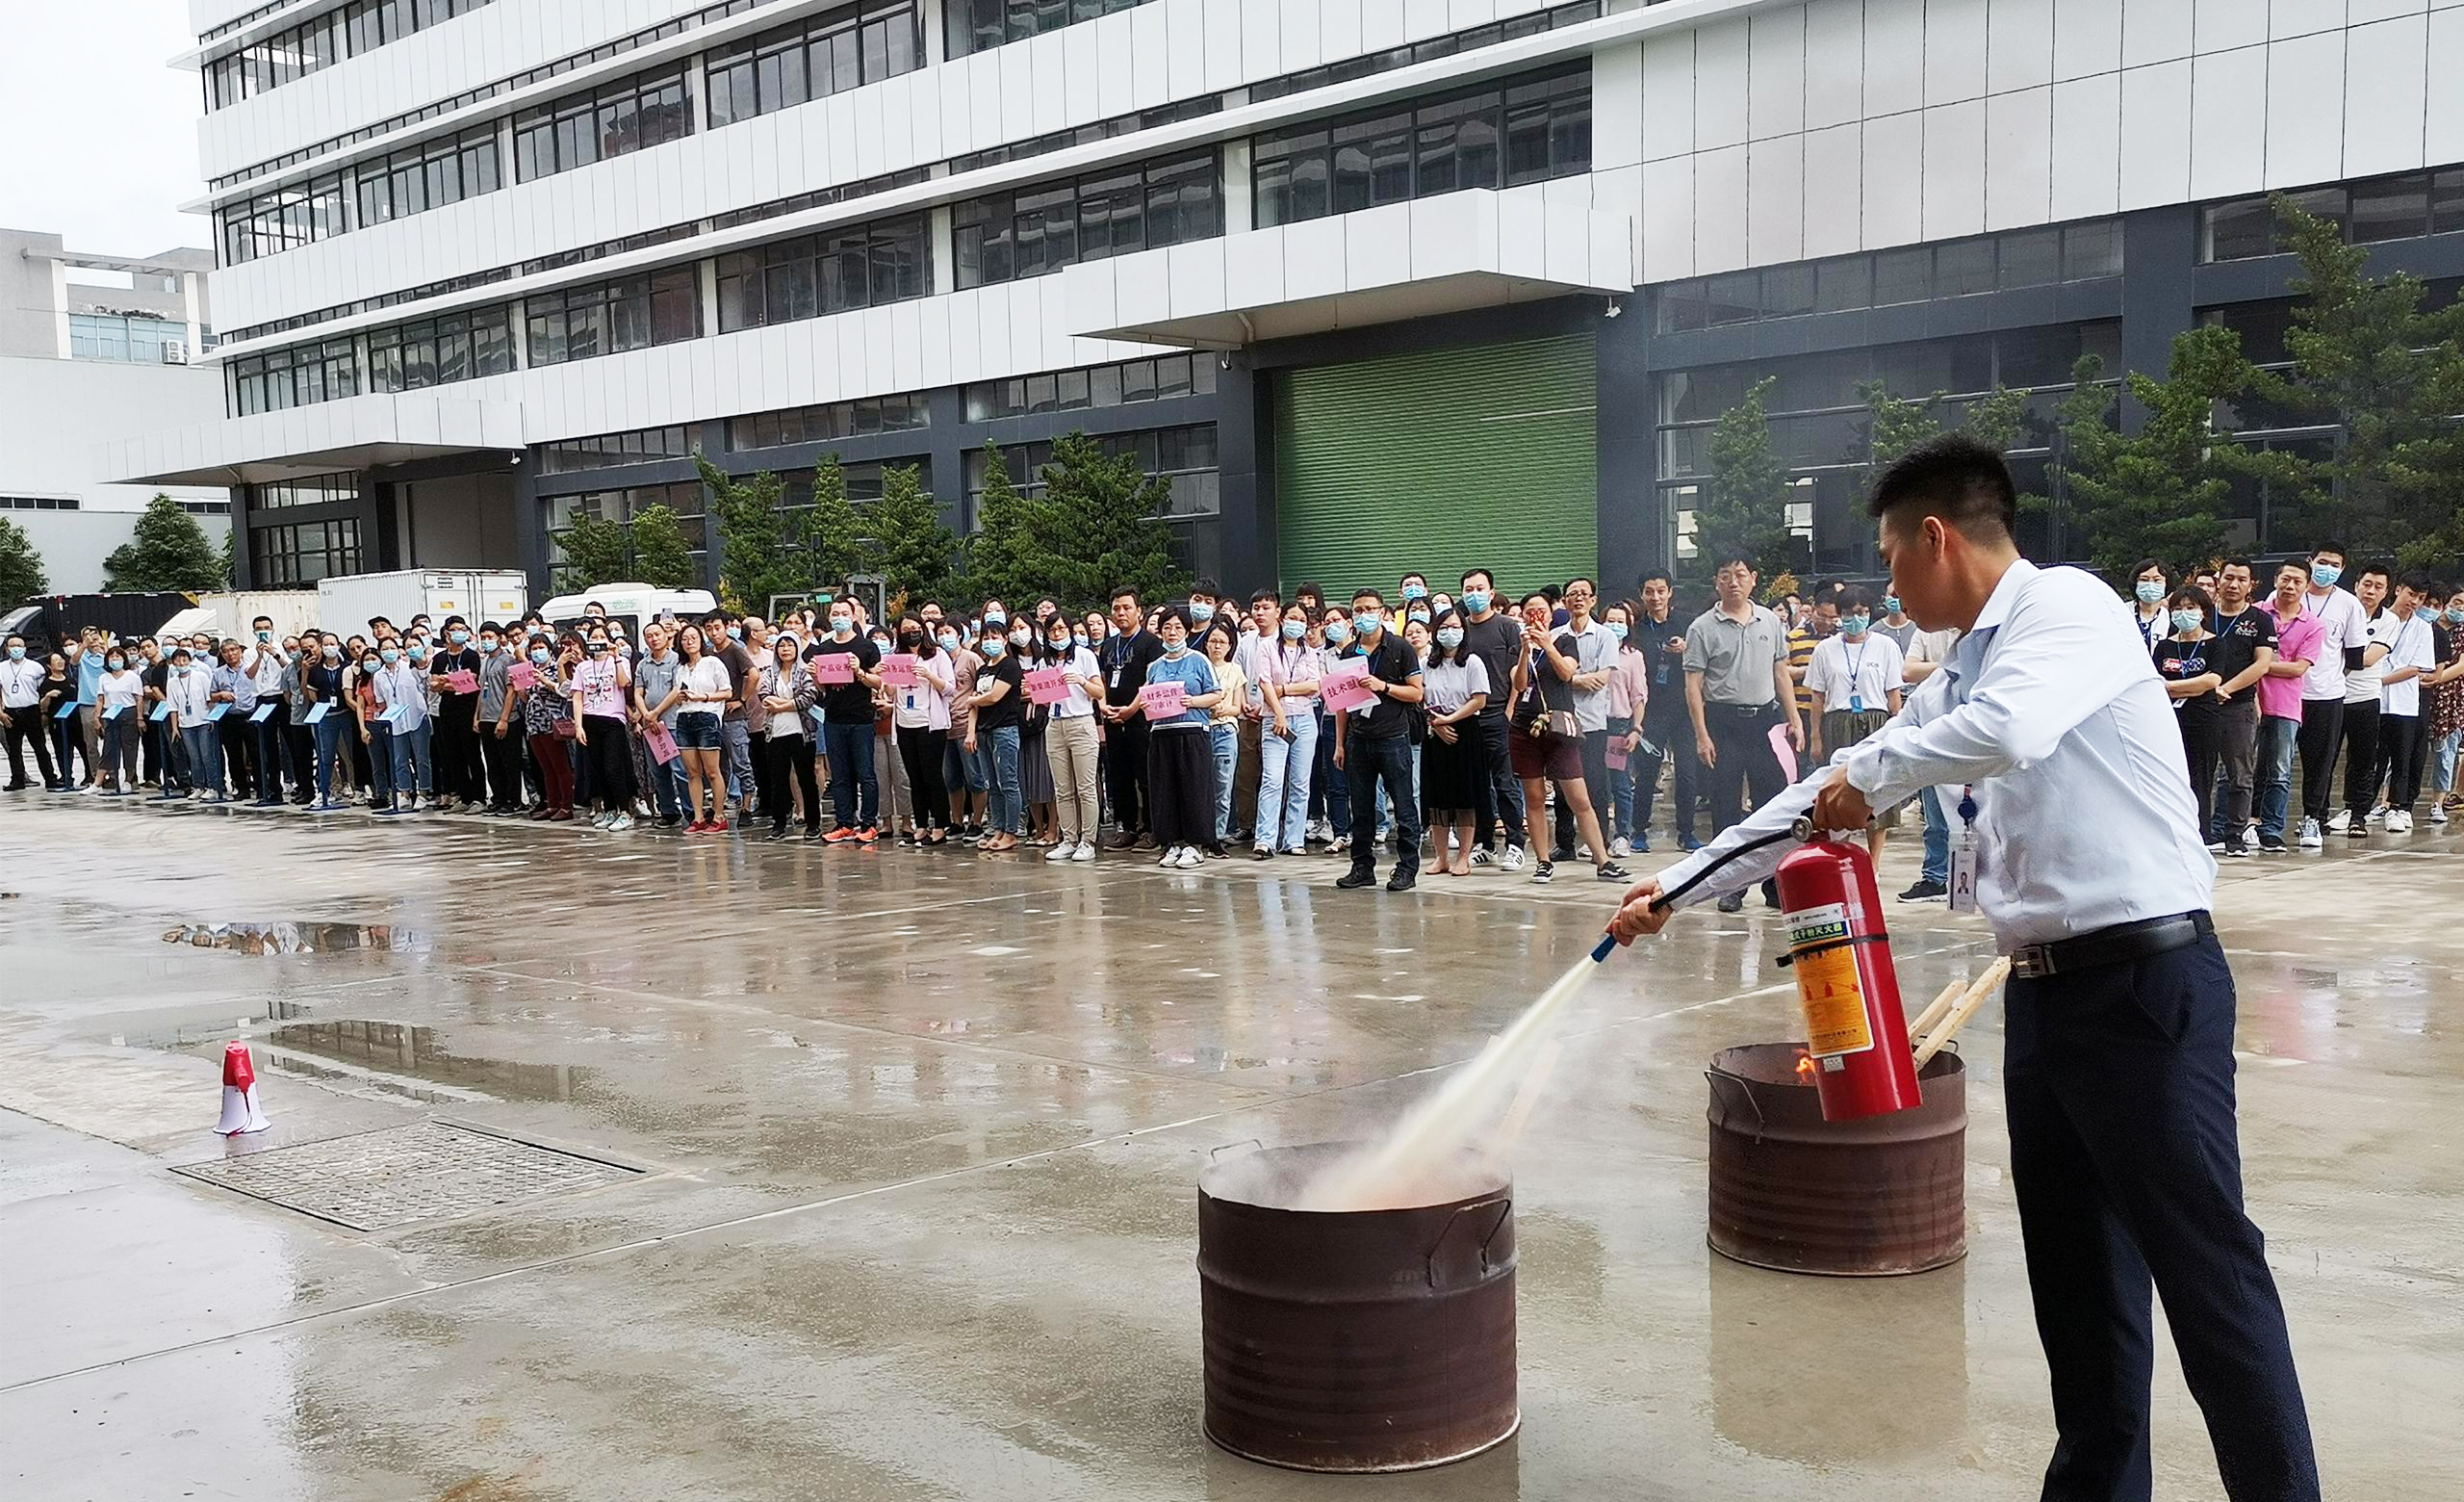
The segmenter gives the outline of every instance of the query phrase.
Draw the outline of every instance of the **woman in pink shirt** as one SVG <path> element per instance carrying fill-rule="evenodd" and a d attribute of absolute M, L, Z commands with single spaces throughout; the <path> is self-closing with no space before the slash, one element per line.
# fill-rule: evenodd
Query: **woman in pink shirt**
<path fill-rule="evenodd" d="M 2325 627 L 2318 617 L 2305 613 L 2302 602 L 2311 582 L 2310 566 L 2305 559 L 2288 559 L 2279 568 L 2268 608 L 2277 626 L 2276 659 L 2256 686 L 2261 712 L 2256 757 L 2256 808 L 2259 825 L 2259 848 L 2263 854 L 2283 853 L 2293 760 L 2302 717 L 2303 678 L 2321 655 Z"/>
<path fill-rule="evenodd" d="M 1631 761 L 1641 742 L 1640 726 L 1648 697 L 1648 680 L 1651 669 L 1647 657 L 1631 640 L 1631 628 L 1641 612 L 1631 602 L 1609 606 L 1603 614 L 1603 622 L 1619 644 L 1607 688 L 1609 695 L 1607 729 L 1610 754 L 1622 764 L 1609 767 L 1613 826 L 1612 855 L 1622 857 L 1649 850 L 1648 834 L 1633 825 L 1637 787 Z"/>
<path fill-rule="evenodd" d="M 634 790 L 626 706 L 631 684 L 629 662 L 616 651 L 603 625 L 593 624 L 586 630 L 584 658 L 572 671 L 569 686 L 577 719 L 577 738 L 587 760 L 589 794 L 603 811 L 591 820 L 595 826 L 610 830 L 630 829 L 632 820 L 629 811 Z"/>

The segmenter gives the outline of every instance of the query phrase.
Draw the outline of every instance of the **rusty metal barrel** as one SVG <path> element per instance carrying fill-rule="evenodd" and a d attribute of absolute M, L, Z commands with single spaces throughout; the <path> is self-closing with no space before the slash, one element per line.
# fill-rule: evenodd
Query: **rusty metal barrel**
<path fill-rule="evenodd" d="M 1966 1121 L 1964 1068 L 1955 1052 L 1938 1052 L 1918 1075 L 1923 1103 L 1908 1110 L 1835 1124 L 1822 1119 L 1818 1091 L 1802 1079 L 1796 1063 L 1806 1052 L 1801 1044 L 1772 1043 L 1731 1049 L 1715 1054 L 1708 1069 L 1708 1245 L 1732 1260 L 1781 1271 L 1839 1276 L 1894 1276 L 1921 1272 L 1956 1261 L 1965 1256 L 1964 1154 Z"/>
<path fill-rule="evenodd" d="M 1268 1463 L 1325 1473 L 1415 1470 L 1467 1458 L 1508 1439 L 1519 1426 L 1515 1334 L 1515 1248 L 1510 1179 L 1468 1161 L 1451 1168 L 1400 1207 L 1327 1210 L 1292 1208 L 1302 1187 L 1357 1145 L 1334 1143 L 1268 1149 L 1213 1161 L 1199 1177 L 1199 1268 L 1202 1304 L 1205 1433 L 1224 1450 Z"/>

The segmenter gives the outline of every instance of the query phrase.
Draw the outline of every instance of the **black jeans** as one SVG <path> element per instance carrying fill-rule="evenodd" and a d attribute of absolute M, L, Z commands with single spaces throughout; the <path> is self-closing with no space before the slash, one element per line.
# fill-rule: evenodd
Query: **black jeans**
<path fill-rule="evenodd" d="M 2215 939 L 2138 961 L 2009 983 L 2006 998 L 2006 1100 L 2014 1181 L 2040 1334 L 2049 1367 L 2059 1441 L 2044 1482 L 2045 1498 L 2143 1502 L 2151 1496 L 2149 1400 L 2153 1364 L 2151 1288 L 2161 1295 L 2189 1386 L 2203 1410 L 2228 1497 L 2300 1502 L 2321 1496 L 2308 1421 L 2261 1232 L 2245 1214 L 2235 1113 L 2234 985 L 2221 949 Z"/>
<path fill-rule="evenodd" d="M 1377 789 L 1382 784 L 1392 810 L 1398 848 L 1393 873 L 1399 878 L 1415 877 L 1420 864 L 1421 817 L 1412 787 L 1411 749 L 1406 736 L 1349 738 L 1343 749 L 1352 825 L 1349 835 L 1352 873 L 1366 877 L 1374 875 Z"/>
<path fill-rule="evenodd" d="M 2386 766 L 2381 731 L 2381 707 L 2377 701 L 2348 702 L 2344 707 L 2341 738 L 2346 748 L 2345 808 L 2366 816 L 2374 802 Z"/>
<path fill-rule="evenodd" d="M 2428 716 L 2382 714 L 2380 718 L 2381 759 L 2384 764 L 2389 809 L 2409 814 L 2420 793 L 2422 774 L 2426 755 Z"/>
<path fill-rule="evenodd" d="M 1776 703 L 1756 708 L 1706 703 L 1705 727 L 1713 743 L 1715 762 L 1703 770 L 1710 824 L 1714 833 L 1724 831 L 1785 789 L 1786 780 L 1768 738 L 1771 728 L 1784 723 L 1784 713 Z"/>
<path fill-rule="evenodd" d="M 7 751 L 11 771 L 9 783 L 12 787 L 27 786 L 23 757 L 25 746 L 31 745 L 45 787 L 53 786 L 61 779 L 54 767 L 48 738 L 44 735 L 38 706 L 29 706 L 9 712 L 11 722 L 6 731 Z"/>
<path fill-rule="evenodd" d="M 2345 704 L 2340 700 L 2304 700 L 2297 745 L 2303 785 L 2301 811 L 2304 817 L 2324 821 L 2331 811 L 2334 790 L 2334 768 L 2342 733 Z"/>
<path fill-rule="evenodd" d="M 440 796 L 451 796 L 475 806 L 485 797 L 482 748 L 475 727 L 476 694 L 446 694 L 441 697 L 432 745 L 436 763 L 433 786 Z"/>
<path fill-rule="evenodd" d="M 790 820 L 792 805 L 790 783 L 801 791 L 805 813 L 804 825 L 809 835 L 820 831 L 820 795 L 809 738 L 801 734 L 768 738 L 765 749 L 769 775 L 761 794 L 763 809 L 769 814 L 773 832 L 786 830 Z"/>
<path fill-rule="evenodd" d="M 1691 726 L 1681 720 L 1644 726 L 1644 740 L 1660 748 L 1656 753 L 1637 750 L 1630 765 L 1635 780 L 1636 809 L 1634 822 L 1637 833 L 1648 834 L 1663 761 L 1672 765 L 1671 823 L 1681 844 L 1697 838 L 1696 820 L 1701 764 L 1691 746 Z"/>
<path fill-rule="evenodd" d="M 2191 786 L 2196 804 L 2197 826 L 2204 841 L 2214 829 L 2214 796 L 2225 733 L 2221 715 L 2234 708 L 2228 705 L 2221 711 L 2195 712 L 2176 711 L 2186 753 Z M 2237 826 L 2233 833 L 2238 838 L 2242 830 Z"/>
<path fill-rule="evenodd" d="M 944 730 L 900 727 L 895 731 L 897 748 L 906 770 L 915 825 L 920 833 L 935 833 L 946 827 L 949 819 L 947 792 L 942 773 L 948 733 Z"/>
<path fill-rule="evenodd" d="M 480 733 L 479 742 L 490 787 L 490 806 L 500 810 L 514 810 L 523 807 L 523 730 L 520 724 L 508 722 L 502 737 L 498 736 L 496 725 L 491 721 Z"/>
<path fill-rule="evenodd" d="M 1142 718 L 1107 727 L 1105 742 L 1107 788 L 1116 831 L 1123 836 L 1134 836 L 1145 828 L 1149 728 Z"/>
<path fill-rule="evenodd" d="M 1504 712 L 1479 715 L 1480 739 L 1490 789 L 1489 806 L 1480 812 L 1479 842 L 1484 849 L 1490 846 L 1496 827 L 1502 825 L 1506 844 L 1520 847 L 1526 842 L 1526 811 L 1521 782 L 1514 774 L 1511 762 L 1511 732 Z"/>

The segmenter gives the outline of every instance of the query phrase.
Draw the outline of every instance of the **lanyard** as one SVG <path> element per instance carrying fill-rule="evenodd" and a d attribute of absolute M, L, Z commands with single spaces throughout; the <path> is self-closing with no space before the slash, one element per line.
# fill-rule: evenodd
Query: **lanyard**
<path fill-rule="evenodd" d="M 1848 660 L 1848 670 L 1852 699 L 1861 699 L 1861 662 L 1871 645 L 1870 636 L 1866 642 L 1860 644 L 1856 658 L 1847 659 L 1847 643 L 1841 642 L 1843 659 Z"/>

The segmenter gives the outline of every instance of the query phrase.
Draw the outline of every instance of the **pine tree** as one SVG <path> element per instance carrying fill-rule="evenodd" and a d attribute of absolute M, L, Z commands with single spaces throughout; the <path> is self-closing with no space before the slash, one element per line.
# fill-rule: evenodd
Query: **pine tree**
<path fill-rule="evenodd" d="M 1788 527 L 1785 511 L 1788 484 L 1787 467 L 1772 442 L 1767 420 L 1767 395 L 1775 380 L 1768 376 L 1748 389 L 1741 401 L 1715 423 L 1709 443 L 1709 468 L 1695 507 L 1695 570 L 1707 580 L 1721 557 L 1743 555 L 1763 574 L 1803 571 L 1809 564 L 1805 543 Z"/>
<path fill-rule="evenodd" d="M 1056 441 L 1031 531 L 1042 543 L 1024 562 L 1042 577 L 1027 586 L 1054 593 L 1074 609 L 1101 606 L 1116 588 L 1136 588 L 1142 600 L 1165 600 L 1185 592 L 1191 579 L 1172 562 L 1170 528 L 1162 518 L 1169 500 L 1168 482 L 1143 473 L 1134 453 L 1109 456 L 1082 431 L 1074 431 Z"/>
<path fill-rule="evenodd" d="M 2074 367 L 2074 390 L 2062 406 L 2060 426 L 2066 451 L 2064 474 L 2075 524 L 2093 564 L 2118 580 L 2140 558 L 2152 557 L 2172 564 L 2210 557 L 2222 549 L 2225 535 L 2223 513 L 2236 476 L 2269 461 L 2237 449 L 2214 426 L 2216 408 L 2248 391 L 2256 371 L 2242 354 L 2236 332 L 2213 325 L 2182 331 L 2174 340 L 2165 380 L 2134 371 L 2123 384 L 2148 414 L 2139 432 L 2125 435 L 2111 426 L 2117 393 L 2097 383 L 2103 372 L 2100 357 L 2085 354 Z"/>
<path fill-rule="evenodd" d="M 566 560 L 558 575 L 558 586 L 563 592 L 576 593 L 600 585 L 630 580 L 633 545 L 631 528 L 628 525 L 585 512 L 578 514 L 559 541 Z"/>
<path fill-rule="evenodd" d="M 219 550 L 224 588 L 237 588 L 235 550 L 237 529 L 226 526 L 220 540 Z"/>
<path fill-rule="evenodd" d="M 669 589 L 696 587 L 701 583 L 701 569 L 691 554 L 677 512 L 663 503 L 653 503 L 635 514 L 629 526 L 631 561 L 629 574 L 631 580 Z"/>
<path fill-rule="evenodd" d="M 1869 463 L 1876 474 L 1920 444 L 1941 434 L 1943 428 L 1938 410 L 1945 394 L 1938 391 L 1918 401 L 1892 395 L 1883 381 L 1877 379 L 1860 383 L 1855 390 L 1868 408 Z"/>
<path fill-rule="evenodd" d="M 47 578 L 42 560 L 24 529 L 8 518 L 0 518 L 0 612 L 13 609 L 26 600 L 47 592 Z"/>
<path fill-rule="evenodd" d="M 796 535 L 808 592 L 837 589 L 851 573 L 861 572 L 863 521 L 847 496 L 842 465 L 835 453 L 825 454 L 816 466 L 811 505 L 797 515 Z"/>
<path fill-rule="evenodd" d="M 884 471 L 885 494 L 868 511 L 875 543 L 873 568 L 885 577 L 890 594 L 911 601 L 939 598 L 952 590 L 954 569 L 962 550 L 959 537 L 943 523 L 937 501 L 923 486 L 916 466 L 897 466 Z"/>
<path fill-rule="evenodd" d="M 221 588 L 228 577 L 221 549 L 209 539 L 197 522 L 166 494 L 156 494 L 136 521 L 130 541 L 110 554 L 105 560 L 106 590 L 142 592 L 168 591 L 203 592 Z"/>
<path fill-rule="evenodd" d="M 977 505 L 977 530 L 966 545 L 966 582 L 971 592 L 979 598 L 1012 599 L 1027 596 L 1054 587 L 1040 560 L 1047 553 L 1047 539 L 1038 534 L 1045 521 L 1042 507 L 1032 506 L 1012 482 L 1005 458 L 996 445 L 988 443 L 985 450 L 986 484 Z"/>
<path fill-rule="evenodd" d="M 764 471 L 739 481 L 697 454 L 696 463 L 709 496 L 708 518 L 718 529 L 722 561 L 720 592 L 732 609 L 766 614 L 773 595 L 803 593 L 802 566 L 790 549 L 791 523 L 782 505 L 784 486 L 777 475 Z"/>

